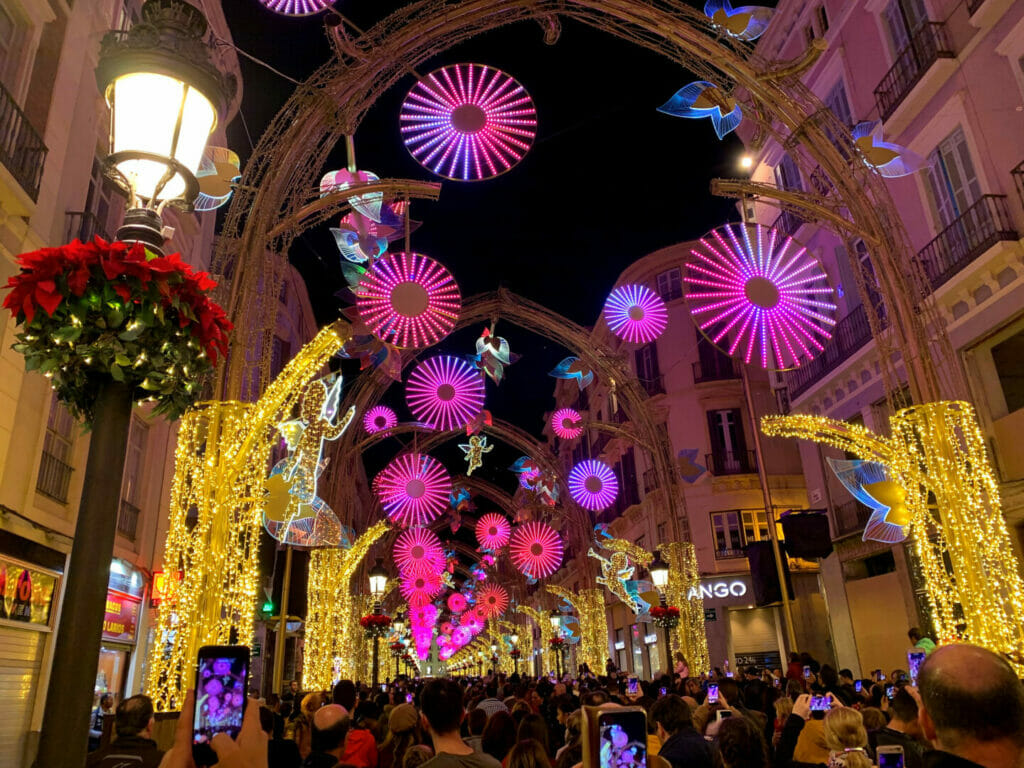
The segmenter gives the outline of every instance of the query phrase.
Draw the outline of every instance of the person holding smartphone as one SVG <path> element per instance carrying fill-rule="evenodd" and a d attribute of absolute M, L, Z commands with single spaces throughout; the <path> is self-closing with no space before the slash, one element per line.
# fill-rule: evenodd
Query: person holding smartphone
<path fill-rule="evenodd" d="M 877 753 L 878 747 L 889 746 L 898 746 L 902 748 L 904 757 L 904 768 L 923 768 L 924 745 L 913 734 L 921 733 L 918 723 L 918 704 L 908 689 L 904 688 L 896 691 L 888 706 L 891 717 L 887 725 L 881 729 L 869 733 L 869 746 L 872 752 Z"/>
<path fill-rule="evenodd" d="M 659 756 L 669 761 L 673 768 L 712 768 L 712 756 L 707 743 L 694 726 L 689 706 L 679 695 L 669 694 L 658 699 L 650 708 L 649 718 L 655 725 L 658 736 L 662 744 Z"/>

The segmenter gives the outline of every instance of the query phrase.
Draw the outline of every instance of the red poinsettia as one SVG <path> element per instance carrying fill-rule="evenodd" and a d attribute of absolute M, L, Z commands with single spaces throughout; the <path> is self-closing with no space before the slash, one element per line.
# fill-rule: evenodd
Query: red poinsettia
<path fill-rule="evenodd" d="M 565 642 L 564 638 L 560 637 L 552 637 L 549 641 L 550 646 L 553 648 L 560 648 L 564 646 Z"/>
<path fill-rule="evenodd" d="M 385 628 L 389 627 L 391 623 L 391 618 L 385 614 L 368 614 L 360 617 L 360 625 L 364 628 L 377 628 L 375 627 Z"/>
<path fill-rule="evenodd" d="M 680 612 L 678 608 L 674 606 L 669 606 L 663 607 L 659 606 L 655 606 L 650 609 L 649 614 L 653 619 L 670 618 L 674 618 L 678 619 L 680 616 Z"/>

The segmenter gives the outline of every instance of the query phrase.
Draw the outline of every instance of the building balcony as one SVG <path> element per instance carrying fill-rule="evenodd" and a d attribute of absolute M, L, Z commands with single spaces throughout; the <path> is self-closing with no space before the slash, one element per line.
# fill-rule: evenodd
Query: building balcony
<path fill-rule="evenodd" d="M 96 235 L 109 242 L 112 239 L 99 218 L 92 211 L 67 211 L 65 215 L 66 221 L 66 242 L 77 238 L 83 242 L 91 242 Z"/>
<path fill-rule="evenodd" d="M 741 375 L 739 364 L 735 359 L 723 355 L 707 360 L 694 362 L 692 365 L 694 384 L 713 382 L 740 379 Z"/>
<path fill-rule="evenodd" d="M 804 223 L 802 219 L 793 213 L 787 210 L 782 210 L 771 226 L 786 235 L 790 236 L 794 236 L 802 224 Z"/>
<path fill-rule="evenodd" d="M 121 499 L 117 523 L 117 533 L 132 541 L 136 541 L 138 522 L 141 513 L 140 509 L 124 499 Z"/>
<path fill-rule="evenodd" d="M 983 195 L 977 202 L 963 213 L 917 254 L 934 290 L 938 288 L 998 242 L 1018 240 L 1018 235 L 1012 225 L 1005 195 Z"/>
<path fill-rule="evenodd" d="M 816 357 L 787 374 L 787 382 L 788 394 L 791 401 L 795 400 L 873 338 L 864 306 L 859 304 L 854 310 L 838 321 L 833 331 L 832 339 L 824 344 L 824 350 Z"/>
<path fill-rule="evenodd" d="M 649 396 L 665 394 L 664 378 L 661 374 L 652 379 L 638 379 L 641 385 Z"/>
<path fill-rule="evenodd" d="M 42 494 L 61 503 L 66 503 L 73 467 L 67 464 L 47 451 L 43 451 L 37 478 L 37 491 Z"/>
<path fill-rule="evenodd" d="M 46 155 L 48 150 L 41 137 L 32 126 L 9 92 L 0 84 L 0 161 L 32 201 L 37 201 Z"/>
<path fill-rule="evenodd" d="M 836 536 L 841 537 L 857 533 L 863 530 L 872 514 L 872 510 L 855 500 L 851 500 L 834 506 L 834 517 Z"/>
<path fill-rule="evenodd" d="M 751 450 L 738 452 L 728 451 L 715 451 L 705 454 L 705 464 L 712 475 L 718 476 L 742 474 L 751 474 L 757 472 L 756 454 Z"/>
<path fill-rule="evenodd" d="M 894 63 L 874 91 L 877 108 L 883 121 L 891 117 L 902 103 L 935 63 L 941 59 L 954 59 L 955 54 L 948 39 L 944 22 L 926 22 L 914 32 L 908 45 L 898 54 Z"/>
<path fill-rule="evenodd" d="M 746 558 L 746 552 L 742 549 L 715 549 L 715 556 L 716 560 Z"/>
<path fill-rule="evenodd" d="M 650 494 L 659 487 L 658 474 L 656 469 L 652 467 L 644 471 L 642 478 L 644 490 L 644 494 Z"/>

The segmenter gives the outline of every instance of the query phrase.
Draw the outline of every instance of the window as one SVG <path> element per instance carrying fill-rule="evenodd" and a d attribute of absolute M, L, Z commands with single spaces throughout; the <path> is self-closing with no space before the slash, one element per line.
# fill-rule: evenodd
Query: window
<path fill-rule="evenodd" d="M 148 432 L 148 425 L 140 419 L 133 417 L 131 421 L 122 481 L 121 500 L 117 525 L 117 532 L 133 541 L 136 537 L 142 501 L 141 496 L 142 475 L 145 464 L 145 451 Z"/>
<path fill-rule="evenodd" d="M 928 19 L 923 0 L 891 0 L 883 11 L 883 17 L 891 52 L 894 58 L 908 46 L 913 35 Z"/>
<path fill-rule="evenodd" d="M 825 105 L 835 114 L 839 121 L 848 126 L 852 127 L 854 122 L 847 94 L 843 80 L 840 78 L 825 96 L 824 101 Z"/>
<path fill-rule="evenodd" d="M 636 464 L 634 450 L 632 447 L 624 452 L 620 460 L 621 479 L 621 495 L 624 509 L 640 502 Z"/>
<path fill-rule="evenodd" d="M 767 520 L 764 510 L 743 510 L 741 514 L 745 544 L 754 541 L 768 540 L 769 536 Z"/>
<path fill-rule="evenodd" d="M 104 175 L 100 161 L 94 157 L 85 205 L 85 214 L 82 218 L 79 230 L 68 234 L 72 237 L 78 237 L 84 241 L 90 240 L 97 234 L 105 239 L 112 239 L 121 223 L 123 214 L 125 199 L 121 197 L 116 188 Z"/>
<path fill-rule="evenodd" d="M 932 208 L 940 225 L 940 229 L 947 227 L 956 220 L 981 197 L 980 186 L 962 127 L 960 125 L 934 149 L 928 158 L 930 164 L 927 170 L 928 188 Z"/>
<path fill-rule="evenodd" d="M 726 512 L 716 512 L 711 514 L 711 518 L 717 558 L 722 559 L 744 556 L 743 550 L 742 533 L 739 520 L 739 514 L 736 510 Z"/>
<path fill-rule="evenodd" d="M 657 535 L 659 543 L 663 543 L 668 541 L 667 523 L 663 522 L 657 523 Z"/>
<path fill-rule="evenodd" d="M 74 420 L 64 405 L 59 402 L 54 393 L 51 402 L 37 482 L 37 491 L 61 503 L 66 503 L 72 470 L 71 462 L 72 458 Z"/>
<path fill-rule="evenodd" d="M 827 12 L 824 5 L 819 5 L 816 9 L 815 13 L 819 34 L 823 37 L 829 28 Z"/>
<path fill-rule="evenodd" d="M 802 181 L 799 170 L 796 163 L 790 155 L 786 154 L 782 158 L 774 170 L 775 177 L 777 186 L 781 189 L 803 191 Z"/>
<path fill-rule="evenodd" d="M 682 284 L 681 269 L 676 267 L 657 274 L 656 281 L 657 292 L 664 301 L 668 301 L 678 299 L 682 297 Z"/>
<path fill-rule="evenodd" d="M 712 452 L 710 457 L 712 474 L 736 474 L 749 470 L 751 463 L 748 459 L 740 411 L 739 409 L 722 409 L 708 412 L 709 435 Z"/>
<path fill-rule="evenodd" d="M 646 550 L 646 535 L 640 535 L 636 541 L 636 545 L 640 548 Z"/>
<path fill-rule="evenodd" d="M 275 335 L 272 342 L 271 359 L 271 376 L 275 378 L 291 358 L 291 350 L 289 341 Z"/>
<path fill-rule="evenodd" d="M 653 394 L 652 387 L 660 384 L 660 373 L 656 343 L 652 342 L 635 351 L 634 355 L 637 377 L 647 390 L 649 394 Z"/>
<path fill-rule="evenodd" d="M 1008 414 L 1024 407 L 1024 329 L 1013 336 L 992 347 L 991 352 L 993 360 L 1006 403 Z"/>

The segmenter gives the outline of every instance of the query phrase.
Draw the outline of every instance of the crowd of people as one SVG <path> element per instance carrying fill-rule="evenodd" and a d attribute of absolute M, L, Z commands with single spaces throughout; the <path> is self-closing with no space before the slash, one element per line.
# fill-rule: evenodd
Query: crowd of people
<path fill-rule="evenodd" d="M 597 757 L 584 767 L 585 707 L 642 709 L 647 723 L 646 768 L 871 768 L 880 754 L 900 746 L 904 768 L 1020 768 L 1024 763 L 1024 687 L 1006 660 L 983 648 L 964 644 L 936 648 L 921 666 L 915 687 L 904 670 L 875 671 L 869 679 L 855 680 L 848 670 L 838 670 L 794 653 L 787 668 L 692 675 L 682 658 L 673 673 L 640 682 L 609 667 L 605 676 L 585 675 L 579 679 L 492 674 L 479 678 L 399 679 L 375 688 L 342 679 L 330 692 L 300 692 L 297 684 L 263 702 L 250 701 L 238 740 L 216 736 L 213 743 L 222 765 L 234 768 L 535 768 L 599 768 Z M 174 748 L 160 760 L 143 720 L 152 717 L 152 706 L 139 695 L 123 701 L 116 710 L 118 740 L 91 756 L 89 766 L 107 766 L 109 755 L 124 754 L 123 738 L 147 751 L 140 767 L 192 768 L 190 695 L 180 721 Z"/>

